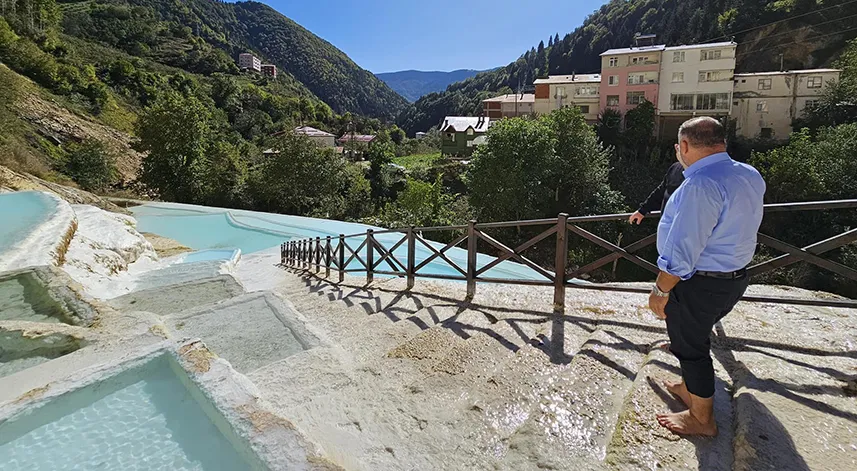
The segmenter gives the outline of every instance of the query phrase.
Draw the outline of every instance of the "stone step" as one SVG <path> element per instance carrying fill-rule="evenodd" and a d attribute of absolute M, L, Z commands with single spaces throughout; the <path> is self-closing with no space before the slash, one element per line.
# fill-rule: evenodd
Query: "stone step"
<path fill-rule="evenodd" d="M 715 360 L 716 381 L 715 386 L 715 414 L 720 434 L 714 438 L 692 437 L 684 439 L 661 427 L 656 420 L 656 414 L 682 411 L 688 409 L 680 400 L 668 392 L 662 384 L 663 380 L 679 380 L 680 369 L 677 359 L 665 349 L 655 347 L 650 352 L 634 383 L 633 387 L 626 399 L 607 452 L 607 462 L 612 469 L 623 470 L 654 469 L 709 470 L 729 469 L 732 465 L 733 411 L 731 399 L 731 380 L 721 364 Z"/>
<path fill-rule="evenodd" d="M 734 375 L 736 384 L 734 403 L 735 414 L 734 467 L 736 471 L 793 469 L 798 470 L 834 470 L 857 469 L 857 373 L 857 361 L 844 352 L 830 356 L 821 356 L 791 352 L 786 353 L 778 349 L 760 348 L 754 352 L 735 352 L 736 366 Z"/>
<path fill-rule="evenodd" d="M 638 331 L 604 327 L 595 331 L 574 356 L 567 368 L 557 368 L 544 379 L 548 384 L 532 400 L 530 409 L 518 412 L 526 417 L 508 437 L 502 440 L 501 450 L 505 448 L 504 465 L 512 469 L 532 468 L 534 463 L 540 468 L 567 469 L 571 462 L 576 469 L 598 469 L 603 466 L 607 446 L 612 436 L 627 393 L 632 387 L 645 357 L 644 351 L 648 349 L 648 339 Z"/>

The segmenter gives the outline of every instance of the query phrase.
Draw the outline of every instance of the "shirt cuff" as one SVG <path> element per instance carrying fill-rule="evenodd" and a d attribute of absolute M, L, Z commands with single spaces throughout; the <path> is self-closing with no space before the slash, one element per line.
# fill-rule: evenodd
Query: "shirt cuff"
<path fill-rule="evenodd" d="M 685 281 L 691 278 L 696 272 L 690 267 L 672 266 L 671 262 L 662 256 L 659 256 L 657 263 L 659 269 L 671 275 L 679 277 L 681 280 Z"/>

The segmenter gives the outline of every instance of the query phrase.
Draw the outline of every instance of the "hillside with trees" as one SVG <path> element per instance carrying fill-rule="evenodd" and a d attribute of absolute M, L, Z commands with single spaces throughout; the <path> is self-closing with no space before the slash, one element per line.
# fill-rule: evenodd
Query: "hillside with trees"
<path fill-rule="evenodd" d="M 545 75 L 599 73 L 601 66 L 600 54 L 605 50 L 630 46 L 636 33 L 656 34 L 659 42 L 673 45 L 734 40 L 739 43 L 737 58 L 739 73 L 779 69 L 781 57 L 785 68 L 794 69 L 827 66 L 836 58 L 848 40 L 857 36 L 853 22 L 857 15 L 857 2 L 844 0 L 611 0 L 587 18 L 582 25 L 562 38 L 558 34 L 528 51 L 506 67 L 483 73 L 464 81 L 450 85 L 445 91 L 424 96 L 398 118 L 398 125 L 411 134 L 437 125 L 447 115 L 476 115 L 481 111 L 483 99 L 523 88 L 531 88 L 535 79 Z"/>
<path fill-rule="evenodd" d="M 61 2 L 64 28 L 66 34 L 120 49 L 133 56 L 142 57 L 199 74 L 224 73 L 237 73 L 235 62 L 241 52 L 253 52 L 264 61 L 276 65 L 285 74 L 285 79 L 311 92 L 338 113 L 347 112 L 392 120 L 408 102 L 371 73 L 361 68 L 341 51 L 267 5 L 257 2 L 224 3 L 213 0 L 188 0 L 181 2 L 166 0 L 91 0 Z"/>

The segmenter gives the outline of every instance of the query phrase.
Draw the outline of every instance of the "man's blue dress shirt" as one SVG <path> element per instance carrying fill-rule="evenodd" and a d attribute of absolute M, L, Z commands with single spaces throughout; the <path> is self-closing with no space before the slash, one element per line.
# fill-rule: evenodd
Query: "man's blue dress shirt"
<path fill-rule="evenodd" d="M 717 153 L 699 160 L 684 171 L 685 180 L 668 201 L 659 224 L 657 242 L 659 256 L 657 264 L 661 270 L 686 280 L 693 276 L 697 271 L 706 271 L 730 273 L 746 267 L 752 261 L 757 240 L 757 233 L 763 217 L 763 199 L 766 188 L 765 182 L 755 168 L 732 160 L 727 153 Z"/>

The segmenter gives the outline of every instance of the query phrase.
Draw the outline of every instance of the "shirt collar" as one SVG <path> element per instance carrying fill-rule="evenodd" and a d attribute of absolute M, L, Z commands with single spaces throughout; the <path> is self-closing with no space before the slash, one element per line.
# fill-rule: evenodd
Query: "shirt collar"
<path fill-rule="evenodd" d="M 683 175 L 687 178 L 704 168 L 719 162 L 731 160 L 729 154 L 725 152 L 712 154 L 699 160 L 684 170 Z"/>

